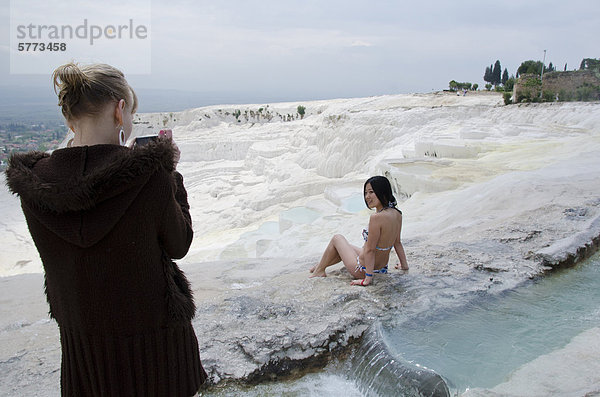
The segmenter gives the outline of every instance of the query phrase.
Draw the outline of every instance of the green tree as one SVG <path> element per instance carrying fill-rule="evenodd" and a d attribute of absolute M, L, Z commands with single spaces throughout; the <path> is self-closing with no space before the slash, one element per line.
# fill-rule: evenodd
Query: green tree
<path fill-rule="evenodd" d="M 302 120 L 305 114 L 305 107 L 300 105 L 298 105 L 297 110 L 298 113 L 301 117 Z"/>
<path fill-rule="evenodd" d="M 469 82 L 457 82 L 453 80 L 449 82 L 449 85 L 450 91 L 463 90 L 471 90 L 473 86 L 473 84 Z"/>
<path fill-rule="evenodd" d="M 491 83 L 487 83 L 486 85 L 485 83 L 485 87 L 487 91 L 490 91 L 492 87 L 492 84 Z"/>
<path fill-rule="evenodd" d="M 477 91 L 478 87 L 478 85 L 476 82 L 474 85 L 473 83 L 472 89 L 473 91 Z"/>
<path fill-rule="evenodd" d="M 509 77 L 504 85 L 505 91 L 512 91 L 516 80 L 514 76 Z"/>
<path fill-rule="evenodd" d="M 595 70 L 600 70 L 600 61 L 599 59 L 589 58 L 584 58 L 581 63 L 580 66 L 580 70 L 592 70 L 597 69 Z"/>
<path fill-rule="evenodd" d="M 521 63 L 521 64 L 517 70 L 517 78 L 522 75 L 525 74 L 535 74 L 540 75 L 542 70 L 543 65 L 541 61 L 537 61 L 529 60 Z"/>
<path fill-rule="evenodd" d="M 492 79 L 491 83 L 494 85 L 497 85 L 501 83 L 501 74 L 502 74 L 500 62 L 501 61 L 497 60 L 494 65 L 492 73 Z"/>
<path fill-rule="evenodd" d="M 486 68 L 484 76 L 484 81 L 490 83 L 493 81 L 492 70 L 494 68 L 490 67 L 486 67 Z"/>
<path fill-rule="evenodd" d="M 506 85 L 507 80 L 508 82 L 509 77 L 507 69 L 505 68 L 503 73 L 501 81 L 502 85 Z"/>

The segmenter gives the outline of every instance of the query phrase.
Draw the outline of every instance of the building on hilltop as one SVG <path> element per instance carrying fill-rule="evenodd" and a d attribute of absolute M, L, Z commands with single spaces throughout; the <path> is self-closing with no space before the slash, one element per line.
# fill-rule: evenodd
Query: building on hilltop
<path fill-rule="evenodd" d="M 565 101 L 589 101 L 600 100 L 600 71 L 596 70 L 577 70 L 579 71 L 550 72 L 543 75 L 543 81 L 541 81 L 540 76 L 535 74 L 525 74 L 519 77 L 513 89 L 513 100 L 515 103 L 524 102 L 542 102 Z"/>

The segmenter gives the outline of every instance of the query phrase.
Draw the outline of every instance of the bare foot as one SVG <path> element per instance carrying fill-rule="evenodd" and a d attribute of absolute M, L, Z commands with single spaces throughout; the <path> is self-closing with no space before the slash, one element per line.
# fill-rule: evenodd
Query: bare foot
<path fill-rule="evenodd" d="M 326 275 L 325 270 L 317 269 L 317 266 L 315 266 L 311 269 L 311 273 L 314 273 L 308 278 L 322 277 L 326 277 Z"/>
<path fill-rule="evenodd" d="M 308 270 L 310 271 L 308 272 L 313 273 L 317 266 L 318 265 L 315 265 Z"/>
<path fill-rule="evenodd" d="M 407 271 L 409 270 L 408 266 L 406 267 L 401 267 L 400 263 L 399 265 L 398 263 L 396 266 L 395 264 L 395 269 Z"/>

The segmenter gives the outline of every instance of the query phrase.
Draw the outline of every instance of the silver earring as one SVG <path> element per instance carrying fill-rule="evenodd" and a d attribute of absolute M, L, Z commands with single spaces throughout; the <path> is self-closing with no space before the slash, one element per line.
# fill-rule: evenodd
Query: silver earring
<path fill-rule="evenodd" d="M 119 133 L 119 144 L 122 146 L 124 146 L 126 142 L 125 141 L 125 136 L 123 128 L 121 126 Z"/>

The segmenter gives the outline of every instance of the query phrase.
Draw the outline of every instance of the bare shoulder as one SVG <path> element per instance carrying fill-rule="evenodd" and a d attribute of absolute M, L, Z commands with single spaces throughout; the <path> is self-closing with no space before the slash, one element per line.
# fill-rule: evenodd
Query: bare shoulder
<path fill-rule="evenodd" d="M 376 223 L 381 222 L 382 218 L 381 213 L 376 213 L 378 212 L 371 214 L 369 220 L 370 223 Z"/>
<path fill-rule="evenodd" d="M 370 215 L 370 223 L 374 223 L 381 224 L 381 223 L 398 221 L 401 222 L 402 218 L 401 212 L 397 211 L 383 211 L 378 213 L 374 213 Z"/>
<path fill-rule="evenodd" d="M 402 225 L 402 218 L 403 220 L 402 212 L 398 210 L 399 211 L 394 211 L 395 218 L 397 222 L 401 225 Z"/>
<path fill-rule="evenodd" d="M 385 214 L 385 210 L 384 212 L 376 213 L 370 215 L 370 218 L 369 223 L 370 227 L 381 227 L 385 225 L 390 222 L 389 214 Z"/>
<path fill-rule="evenodd" d="M 397 219 L 402 220 L 402 212 L 399 210 L 398 210 L 394 211 L 394 212 Z"/>
<path fill-rule="evenodd" d="M 386 218 L 388 221 L 402 223 L 402 214 L 401 212 L 397 210 L 392 210 L 394 211 L 384 211 L 387 212 L 387 218 Z"/>

